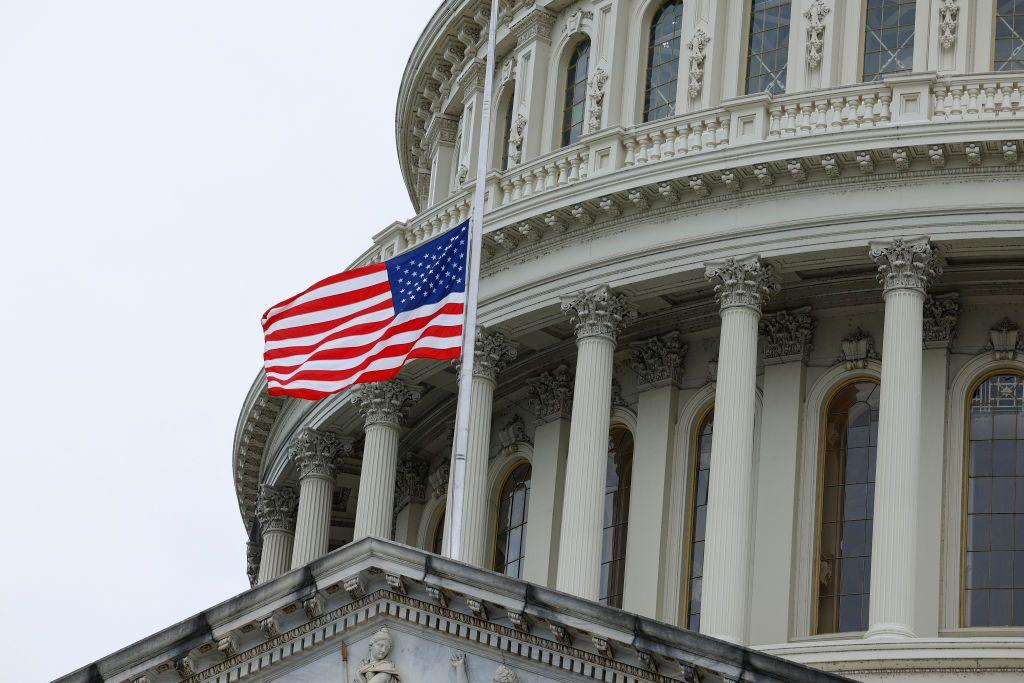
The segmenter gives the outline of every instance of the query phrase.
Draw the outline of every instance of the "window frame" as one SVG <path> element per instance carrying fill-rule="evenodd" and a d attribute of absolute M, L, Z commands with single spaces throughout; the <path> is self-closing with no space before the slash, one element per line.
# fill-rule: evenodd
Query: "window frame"
<path fill-rule="evenodd" d="M 749 92 L 748 76 L 750 56 L 750 43 L 753 27 L 753 9 L 755 0 L 748 0 L 745 7 L 745 13 L 743 19 L 743 41 L 742 45 L 743 55 L 739 68 L 737 92 L 743 92 L 742 96 L 763 95 L 768 91 Z M 786 51 L 787 57 L 786 76 L 782 92 L 771 94 L 775 97 L 783 96 L 788 92 L 790 57 L 790 51 L 793 45 L 792 38 L 792 33 L 794 25 L 793 10 L 794 1 L 790 0 L 790 19 L 789 23 L 790 35 L 787 40 Z M 800 14 L 799 6 L 796 11 Z"/>
<path fill-rule="evenodd" d="M 561 87 L 558 92 L 558 101 L 561 105 L 558 110 L 559 119 L 556 130 L 556 144 L 555 149 L 562 149 L 577 144 L 587 133 L 586 129 L 588 110 L 587 102 L 588 98 L 588 85 L 593 64 L 593 41 L 588 33 L 579 33 L 563 49 L 563 58 L 560 62 L 560 81 Z M 566 136 L 574 126 L 565 129 L 565 118 L 570 87 L 569 80 L 569 69 L 572 64 L 577 52 L 583 44 L 587 44 L 587 62 L 584 83 L 584 95 L 582 100 L 583 112 L 580 134 L 576 141 L 565 142 Z M 581 81 L 575 81 L 573 87 L 577 86 Z M 573 100 L 573 107 L 577 103 Z"/>
<path fill-rule="evenodd" d="M 859 42 L 859 62 L 857 66 L 857 82 L 864 84 L 871 83 L 880 83 L 886 77 L 891 75 L 908 74 L 914 72 L 914 65 L 919 59 L 918 51 L 919 26 L 923 15 L 927 20 L 929 12 L 918 12 L 918 0 L 913 0 L 915 9 L 915 15 L 913 39 L 913 44 L 911 48 L 911 64 L 910 69 L 903 71 L 880 73 L 872 80 L 866 80 L 865 75 L 865 60 L 867 53 L 867 24 L 869 4 L 870 0 L 862 0 L 862 5 Z M 927 44 L 929 36 L 925 36 Z"/>
<path fill-rule="evenodd" d="M 642 37 L 640 64 L 642 72 L 639 80 L 641 85 L 639 106 L 640 112 L 639 123 L 644 124 L 681 115 L 678 108 L 680 101 L 680 85 L 684 83 L 680 71 L 684 61 L 684 45 L 682 41 L 685 28 L 684 15 L 686 0 L 660 0 L 652 4 L 648 20 L 643 24 L 647 28 Z M 680 5 L 680 27 L 678 39 L 678 55 L 676 60 L 675 91 L 672 103 L 673 113 L 657 118 L 648 118 L 647 99 L 650 89 L 651 62 L 653 55 L 653 32 L 655 23 L 659 15 L 669 4 L 676 2 Z"/>
<path fill-rule="evenodd" d="M 833 384 L 818 407 L 818 433 L 816 447 L 816 467 L 813 532 L 812 550 L 810 560 L 813 564 L 811 573 L 810 618 L 810 630 L 808 635 L 815 637 L 831 637 L 836 638 L 855 637 L 867 631 L 832 631 L 821 634 L 819 626 L 819 595 L 821 536 L 824 497 L 825 453 L 825 442 L 829 409 L 833 401 L 842 390 L 854 384 L 869 382 L 876 384 L 880 392 L 881 382 L 880 377 L 867 373 L 855 373 L 844 377 Z"/>
<path fill-rule="evenodd" d="M 622 575 L 623 581 L 622 586 L 614 586 L 613 589 L 619 592 L 610 592 L 605 596 L 600 595 L 609 586 L 602 584 L 599 589 L 598 602 L 611 606 L 607 599 L 617 596 L 620 600 L 624 599 L 626 584 L 625 572 L 628 560 L 628 541 L 630 518 L 630 505 L 627 503 L 625 513 L 626 517 L 625 521 L 619 524 L 614 524 L 614 513 L 612 526 L 620 526 L 624 524 L 626 528 L 625 535 L 625 543 L 621 549 L 622 553 L 621 557 L 613 557 L 608 563 L 604 562 L 604 547 L 603 540 L 604 532 L 608 527 L 602 527 L 601 567 L 621 559 L 623 567 Z M 611 442 L 613 432 L 618 431 L 627 433 L 632 443 L 632 450 L 630 454 L 629 473 L 629 479 L 625 487 L 620 481 L 616 491 L 616 495 L 625 488 L 632 495 L 632 477 L 636 456 L 636 431 L 629 426 L 620 422 L 613 422 L 609 428 L 609 438 Z M 611 552 L 614 553 L 614 533 Z M 608 493 L 606 482 L 605 493 L 605 500 Z M 609 573 L 609 584 L 612 577 Z"/>
<path fill-rule="evenodd" d="M 700 449 L 700 438 L 709 417 L 713 428 L 715 404 L 713 400 L 698 410 L 690 438 L 690 447 L 688 457 L 688 487 L 685 510 L 687 522 L 683 541 L 683 566 L 680 610 L 681 614 L 680 627 L 689 630 L 689 626 L 693 554 L 692 550 L 696 517 L 696 497 L 699 471 Z"/>
<path fill-rule="evenodd" d="M 502 493 L 514 473 L 523 465 L 529 466 L 531 489 L 532 489 L 532 463 L 530 459 L 523 457 L 518 457 L 504 467 L 491 496 L 493 515 L 493 523 L 490 536 L 490 541 L 492 548 L 490 567 L 492 571 L 508 576 L 505 572 L 509 563 L 506 561 L 504 569 L 496 569 L 499 549 L 498 540 L 501 521 L 500 516 L 502 497 Z M 516 561 L 520 562 L 519 575 L 511 578 L 522 579 L 526 554 L 526 533 L 528 533 L 530 498 L 529 492 L 524 507 L 524 519 L 521 527 L 525 529 L 521 537 L 520 557 Z"/>
<path fill-rule="evenodd" d="M 1005 74 L 1024 73 L 1024 69 L 1018 70 L 1014 70 L 1000 71 L 996 69 L 996 31 L 998 27 L 999 16 L 998 7 L 999 0 L 994 0 L 993 4 L 992 21 L 990 29 L 991 42 L 989 65 L 992 73 L 1001 74 Z M 1023 53 L 1020 61 L 1024 61 L 1024 53 Z"/>
<path fill-rule="evenodd" d="M 1024 382 L 1024 368 L 1003 363 L 987 367 L 982 373 L 976 375 L 968 387 L 962 401 L 962 441 L 960 445 L 960 458 L 961 476 L 959 482 L 960 492 L 960 542 L 958 563 L 959 567 L 957 604 L 958 610 L 956 627 L 960 629 L 972 631 L 1024 631 L 1024 624 L 1004 626 L 971 626 L 966 623 L 967 609 L 966 563 L 968 550 L 967 541 L 969 502 L 970 458 L 970 420 L 971 404 L 975 393 L 987 380 L 1000 375 L 1012 375 L 1020 377 Z"/>

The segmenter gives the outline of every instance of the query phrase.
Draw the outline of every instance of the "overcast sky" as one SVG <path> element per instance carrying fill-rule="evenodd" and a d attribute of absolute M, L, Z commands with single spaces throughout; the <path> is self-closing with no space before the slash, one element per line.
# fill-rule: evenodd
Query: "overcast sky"
<path fill-rule="evenodd" d="M 397 87 L 413 43 L 438 4 L 437 0 L 393 0 L 387 4 L 333 0 L 0 0 L 0 354 L 4 359 L 4 390 L 0 398 L 0 465 L 0 637 L 9 647 L 0 678 L 20 682 L 49 681 L 246 589 L 244 531 L 234 495 L 230 465 L 233 430 L 244 396 L 261 363 L 260 315 L 268 306 L 347 265 L 369 245 L 371 234 L 413 213 L 397 165 L 393 125 Z"/>

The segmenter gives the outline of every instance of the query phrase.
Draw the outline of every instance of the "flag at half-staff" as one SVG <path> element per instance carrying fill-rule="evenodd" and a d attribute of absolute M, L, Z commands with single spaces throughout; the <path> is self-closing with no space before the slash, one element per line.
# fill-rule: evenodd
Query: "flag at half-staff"
<path fill-rule="evenodd" d="M 414 358 L 449 359 L 460 358 L 466 300 L 468 221 L 427 242 L 384 262 L 349 270 L 322 280 L 302 292 L 270 308 L 262 318 L 265 340 L 264 358 L 269 394 L 307 399 L 321 399 L 356 384 L 386 380 L 395 377 L 406 363 Z"/>

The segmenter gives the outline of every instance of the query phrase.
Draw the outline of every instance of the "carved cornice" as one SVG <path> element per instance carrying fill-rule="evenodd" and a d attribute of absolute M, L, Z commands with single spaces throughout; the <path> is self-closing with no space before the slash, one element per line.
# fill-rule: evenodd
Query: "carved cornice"
<path fill-rule="evenodd" d="M 932 280 L 941 274 L 941 268 L 938 262 L 935 251 L 926 237 L 872 241 L 870 245 L 870 256 L 876 262 L 878 269 L 878 279 L 885 293 L 902 289 L 914 290 L 923 294 Z"/>
<path fill-rule="evenodd" d="M 433 154 L 438 144 L 454 145 L 457 139 L 459 124 L 458 118 L 441 114 L 436 114 L 430 120 L 427 126 L 424 138 L 426 147 L 430 154 Z"/>
<path fill-rule="evenodd" d="M 806 359 L 807 354 L 813 349 L 813 336 L 817 323 L 811 315 L 811 307 L 803 307 L 789 311 L 782 311 L 761 317 L 760 332 L 764 340 L 764 359 L 778 361 L 793 359 Z"/>
<path fill-rule="evenodd" d="M 413 502 L 424 502 L 426 497 L 429 463 L 419 458 L 413 457 L 408 457 L 401 460 L 398 464 L 396 474 L 395 497 L 394 507 L 396 512 Z"/>
<path fill-rule="evenodd" d="M 924 302 L 923 338 L 926 347 L 933 347 L 948 346 L 956 336 L 960 307 L 958 293 L 953 292 L 936 296 L 928 296 Z"/>
<path fill-rule="evenodd" d="M 563 312 L 568 314 L 575 327 L 575 333 L 578 341 L 589 337 L 603 337 L 615 342 L 620 328 L 627 325 L 636 319 L 638 315 L 636 310 L 628 305 L 625 295 L 614 293 L 607 285 L 599 285 L 562 298 L 561 308 Z"/>
<path fill-rule="evenodd" d="M 510 32 L 515 37 L 517 49 L 536 41 L 550 43 L 556 18 L 555 16 L 539 8 L 534 8 L 513 25 Z"/>
<path fill-rule="evenodd" d="M 301 431 L 299 435 L 289 447 L 289 455 L 298 470 L 300 479 L 311 476 L 325 478 L 333 480 L 341 457 L 343 453 L 352 454 L 352 440 L 343 438 L 329 432 L 320 432 L 314 429 L 306 428 Z"/>
<path fill-rule="evenodd" d="M 292 486 L 272 487 L 268 485 L 261 485 L 256 510 L 256 515 L 263 533 L 271 531 L 281 531 L 294 532 L 298 503 L 298 491 Z"/>
<path fill-rule="evenodd" d="M 397 378 L 391 380 L 360 385 L 355 392 L 352 400 L 358 407 L 364 418 L 366 427 L 380 424 L 396 427 L 403 425 L 407 415 L 407 405 L 421 397 L 420 387 L 407 385 L 403 380 Z"/>
<path fill-rule="evenodd" d="M 737 259 L 731 258 L 706 262 L 705 278 L 714 283 L 714 293 L 722 309 L 741 306 L 753 308 L 760 313 L 762 305 L 779 289 L 771 264 L 764 264 L 758 256 L 753 255 Z"/>
<path fill-rule="evenodd" d="M 566 365 L 562 365 L 549 372 L 542 373 L 539 377 L 527 380 L 529 391 L 531 406 L 536 416 L 541 420 L 546 422 L 558 419 L 569 419 L 572 411 L 573 377 Z"/>
<path fill-rule="evenodd" d="M 637 376 L 638 389 L 642 390 L 672 384 L 677 385 L 681 382 L 684 372 L 685 357 L 689 347 L 682 339 L 682 334 L 676 330 L 660 337 L 655 337 L 631 344 L 630 364 Z"/>

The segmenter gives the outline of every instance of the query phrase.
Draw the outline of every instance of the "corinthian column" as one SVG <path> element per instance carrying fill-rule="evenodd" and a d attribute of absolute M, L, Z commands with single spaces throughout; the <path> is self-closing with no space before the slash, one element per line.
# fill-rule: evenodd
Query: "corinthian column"
<path fill-rule="evenodd" d="M 261 584 L 276 578 L 289 570 L 292 553 L 298 496 L 296 490 L 292 486 L 273 487 L 263 484 L 260 488 L 256 511 L 262 534 L 262 550 L 257 583 Z"/>
<path fill-rule="evenodd" d="M 557 579 L 556 589 L 595 601 L 599 598 L 604 501 L 606 481 L 614 352 L 620 325 L 635 318 L 636 311 L 628 307 L 624 296 L 616 294 L 606 286 L 599 286 L 562 299 L 562 310 L 568 313 L 575 324 L 578 351 L 568 451 Z"/>
<path fill-rule="evenodd" d="M 400 426 L 404 423 L 407 404 L 420 398 L 419 388 L 407 386 L 400 378 L 362 385 L 354 397 L 364 417 L 365 433 L 363 456 L 353 536 L 353 541 L 369 536 L 389 538 L 391 533 Z"/>
<path fill-rule="evenodd" d="M 299 473 L 300 485 L 295 539 L 291 562 L 291 568 L 300 567 L 328 553 L 332 500 L 339 455 L 344 448 L 351 452 L 351 445 L 332 433 L 320 433 L 310 429 L 305 429 L 290 448 L 291 458 Z"/>
<path fill-rule="evenodd" d="M 880 409 L 875 484 L 875 497 L 869 607 L 869 637 L 913 637 L 916 571 L 918 486 L 920 451 L 923 321 L 923 308 L 926 287 L 940 270 L 927 237 L 871 242 L 870 255 L 877 265 L 885 303 L 884 341 L 880 388 Z"/>
<path fill-rule="evenodd" d="M 736 643 L 746 643 L 752 552 L 753 451 L 758 329 L 762 303 L 778 288 L 769 265 L 763 264 L 757 256 L 706 262 L 706 277 L 715 284 L 715 294 L 720 304 L 721 326 L 715 401 L 714 430 L 708 498 L 700 628 L 701 632 Z"/>
<path fill-rule="evenodd" d="M 472 381 L 472 399 L 471 403 L 463 504 L 462 535 L 462 561 L 483 568 L 488 564 L 486 556 L 489 514 L 487 484 L 493 396 L 499 371 L 510 360 L 516 358 L 518 345 L 509 341 L 501 333 L 488 331 L 478 327 Z"/>

